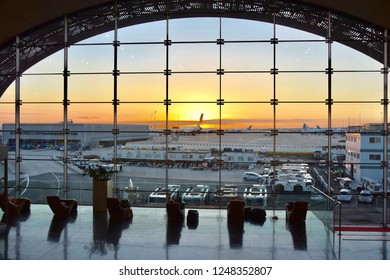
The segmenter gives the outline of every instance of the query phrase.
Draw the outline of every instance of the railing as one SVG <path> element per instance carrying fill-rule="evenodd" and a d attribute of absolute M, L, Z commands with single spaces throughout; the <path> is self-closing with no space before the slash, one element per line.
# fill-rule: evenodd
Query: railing
<path fill-rule="evenodd" d="M 311 192 L 290 192 L 276 193 L 272 191 L 270 186 L 260 192 L 256 189 L 250 196 L 249 187 L 257 186 L 250 183 L 234 184 L 237 188 L 235 192 L 224 195 L 219 193 L 220 187 L 216 184 L 208 184 L 208 192 L 201 194 L 196 194 L 191 196 L 192 199 L 185 199 L 185 192 L 191 187 L 197 186 L 193 183 L 180 184 L 179 192 L 173 194 L 168 192 L 159 199 L 149 199 L 151 195 L 160 186 L 164 186 L 164 182 L 158 183 L 143 183 L 137 186 L 129 186 L 129 182 L 115 182 L 113 185 L 113 196 L 123 199 L 128 199 L 133 206 L 144 207 L 165 207 L 165 203 L 169 198 L 178 199 L 184 199 L 187 206 L 193 208 L 218 208 L 225 209 L 228 202 L 235 198 L 244 200 L 247 205 L 253 207 L 259 207 L 269 210 L 284 210 L 287 203 L 292 201 L 303 200 L 309 202 L 309 211 L 313 212 L 323 223 L 326 227 L 333 231 L 335 227 L 335 223 L 340 223 L 340 217 L 335 217 L 334 212 L 334 207 L 339 207 L 341 212 L 340 203 L 328 196 L 317 188 L 313 187 Z M 93 189 L 92 179 L 86 176 L 84 181 L 70 181 L 68 184 L 68 190 L 65 194 L 62 187 L 62 182 L 55 180 L 29 180 L 28 185 L 22 185 L 20 189 L 21 196 L 28 197 L 36 204 L 45 204 L 47 195 L 57 195 L 64 197 L 77 199 L 80 205 L 92 205 Z M 15 189 L 11 187 L 9 195 L 11 196 L 15 195 Z"/>

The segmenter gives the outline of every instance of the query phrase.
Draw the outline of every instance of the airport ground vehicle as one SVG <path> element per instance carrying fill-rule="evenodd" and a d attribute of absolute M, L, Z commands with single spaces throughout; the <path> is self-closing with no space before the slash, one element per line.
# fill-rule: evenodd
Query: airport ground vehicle
<path fill-rule="evenodd" d="M 153 203 L 157 204 L 161 204 L 165 203 L 170 199 L 171 199 L 175 200 L 178 194 L 180 187 L 180 185 L 168 185 L 167 187 L 163 186 L 159 186 L 159 187 L 155 189 L 155 191 L 150 194 L 148 198 L 148 203 L 153 204 Z"/>
<path fill-rule="evenodd" d="M 277 181 L 275 185 L 273 187 L 273 191 L 274 189 L 276 193 L 287 192 L 310 192 L 313 186 L 313 184 L 311 180 L 302 180 L 290 179 L 288 180 L 283 180 Z"/>
<path fill-rule="evenodd" d="M 257 203 L 261 203 L 261 201 L 264 205 L 266 202 L 267 196 L 267 192 L 266 187 L 265 185 L 255 184 L 251 187 L 247 187 L 244 192 L 243 197 L 246 203 L 246 204 Z"/>
<path fill-rule="evenodd" d="M 337 194 L 337 199 L 338 201 L 349 202 L 352 200 L 352 191 L 349 189 L 341 189 L 338 195 Z"/>
<path fill-rule="evenodd" d="M 237 199 L 238 197 L 238 186 L 233 184 L 227 184 L 223 187 L 217 188 L 217 189 L 214 195 L 214 200 L 219 203 L 226 203 L 234 199 Z"/>
<path fill-rule="evenodd" d="M 355 180 L 348 177 L 338 177 L 337 180 L 339 180 L 340 184 L 340 187 L 343 189 L 350 189 L 355 191 L 355 190 L 359 192 L 363 189 L 362 185 L 355 181 Z"/>
<path fill-rule="evenodd" d="M 209 196 L 209 186 L 205 185 L 196 185 L 198 186 L 191 187 L 186 190 L 182 195 L 182 201 L 185 203 L 189 203 L 194 204 L 203 205 L 208 202 Z"/>
<path fill-rule="evenodd" d="M 243 180 L 246 181 L 258 181 L 263 179 L 263 177 L 257 173 L 253 172 L 244 172 L 243 176 Z"/>
<path fill-rule="evenodd" d="M 373 201 L 374 196 L 373 195 L 371 191 L 369 190 L 362 190 L 359 195 L 358 200 L 359 202 L 366 203 L 372 203 Z"/>

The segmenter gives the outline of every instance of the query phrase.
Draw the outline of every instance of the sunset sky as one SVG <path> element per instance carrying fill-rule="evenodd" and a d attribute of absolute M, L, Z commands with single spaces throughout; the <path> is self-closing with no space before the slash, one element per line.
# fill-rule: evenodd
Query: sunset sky
<path fill-rule="evenodd" d="M 177 126 L 186 123 L 196 123 L 203 112 L 204 116 L 203 127 L 217 127 L 220 113 L 225 127 L 239 127 L 270 128 L 273 124 L 273 108 L 270 104 L 273 94 L 273 77 L 269 72 L 273 67 L 273 47 L 269 42 L 257 43 L 227 43 L 234 40 L 268 40 L 273 37 L 273 25 L 266 23 L 234 19 L 222 19 L 222 37 L 226 42 L 222 47 L 222 68 L 226 71 L 262 71 L 262 73 L 226 73 L 221 78 L 214 72 L 219 68 L 220 48 L 215 42 L 219 37 L 219 18 L 195 18 L 169 21 L 169 38 L 173 43 L 169 50 L 169 68 L 173 73 L 169 78 L 169 98 L 173 104 L 169 106 L 169 126 Z M 166 109 L 163 103 L 166 92 L 166 76 L 160 73 L 166 68 L 166 49 L 162 43 L 166 36 L 166 21 L 143 24 L 122 29 L 119 33 L 120 47 L 118 64 L 121 74 L 118 79 L 118 96 L 120 103 L 118 110 L 118 121 L 122 123 L 144 123 L 162 128 L 165 124 Z M 327 66 L 327 46 L 321 37 L 278 25 L 275 36 L 281 41 L 277 44 L 276 67 L 281 71 L 319 71 L 315 73 L 279 73 L 276 77 L 276 91 L 279 102 L 276 114 L 278 127 L 301 127 L 304 122 L 311 126 L 319 125 L 325 127 L 327 123 L 327 75 L 323 73 Z M 380 72 L 382 65 L 368 57 L 335 42 L 332 46 L 333 68 L 336 72 L 332 77 L 332 91 L 335 104 L 332 108 L 334 126 L 358 125 L 363 123 L 383 121 L 380 102 L 383 95 L 383 78 Z M 71 102 L 69 109 L 69 119 L 83 123 L 113 123 L 113 108 L 111 104 L 113 97 L 113 47 L 109 45 L 91 46 L 71 46 L 69 50 L 69 98 Z M 29 69 L 21 79 L 21 98 L 23 102 L 21 113 L 21 122 L 63 122 L 62 104 L 63 96 L 63 51 L 60 51 Z M 14 105 L 2 102 L 13 102 L 15 94 L 14 83 L 1 97 L 0 123 L 14 122 Z M 112 43 L 114 36 L 113 31 L 86 40 L 82 43 Z M 221 91 L 225 104 L 221 108 L 216 104 Z M 318 40 L 318 42 L 282 42 L 282 40 L 300 40 Z M 160 42 L 160 44 L 125 44 L 132 42 Z M 374 104 L 362 104 L 353 101 L 378 101 Z M 204 43 L 184 44 L 190 40 Z M 361 70 L 365 73 L 347 71 Z M 44 72 L 45 75 L 30 75 Z M 337 101 L 351 102 L 338 104 Z"/>

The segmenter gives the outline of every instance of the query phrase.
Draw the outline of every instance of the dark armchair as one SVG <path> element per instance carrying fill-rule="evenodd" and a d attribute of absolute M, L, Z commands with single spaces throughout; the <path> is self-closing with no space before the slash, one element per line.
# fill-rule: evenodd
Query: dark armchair
<path fill-rule="evenodd" d="M 111 218 L 117 220 L 129 220 L 133 218 L 133 212 L 130 205 L 129 201 L 125 200 L 121 200 L 117 198 L 109 197 L 107 198 L 106 199 L 107 209 Z"/>
<path fill-rule="evenodd" d="M 31 200 L 27 198 L 7 197 L 2 191 L 0 194 L 0 207 L 3 211 L 5 213 L 12 217 L 22 214 L 29 213 L 30 211 Z"/>
<path fill-rule="evenodd" d="M 180 204 L 172 200 L 170 200 L 170 201 L 166 203 L 166 207 L 168 219 L 168 221 L 173 222 L 183 222 L 183 221 L 185 217 L 184 209 L 182 209 Z"/>
<path fill-rule="evenodd" d="M 73 215 L 77 214 L 78 202 L 74 199 L 61 199 L 57 196 L 47 196 L 47 200 L 48 204 L 54 215 L 58 218 L 66 218 L 72 215 Z"/>
<path fill-rule="evenodd" d="M 308 207 L 308 202 L 304 201 L 297 201 L 295 202 L 291 202 L 287 204 L 286 205 L 286 221 L 293 224 L 301 224 L 305 223 Z"/>
<path fill-rule="evenodd" d="M 236 199 L 231 201 L 227 204 L 227 212 L 228 222 L 231 223 L 242 223 L 244 220 L 244 210 L 245 202 L 241 200 Z"/>

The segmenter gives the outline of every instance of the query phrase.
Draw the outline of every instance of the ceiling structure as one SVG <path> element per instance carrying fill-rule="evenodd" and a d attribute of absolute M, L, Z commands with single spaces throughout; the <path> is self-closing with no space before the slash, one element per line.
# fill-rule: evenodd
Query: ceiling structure
<path fill-rule="evenodd" d="M 2 0 L 0 3 L 0 45 L 7 41 L 12 39 L 19 34 L 56 18 L 84 9 L 105 3 L 114 2 L 111 0 L 37 0 L 32 1 L 24 0 Z M 305 2 L 324 7 L 350 15 L 372 23 L 386 29 L 390 29 L 390 1 L 386 0 L 329 0 L 307 0 L 299 2 Z"/>

